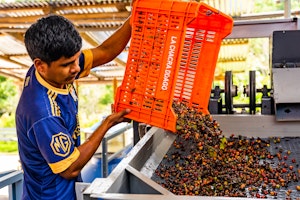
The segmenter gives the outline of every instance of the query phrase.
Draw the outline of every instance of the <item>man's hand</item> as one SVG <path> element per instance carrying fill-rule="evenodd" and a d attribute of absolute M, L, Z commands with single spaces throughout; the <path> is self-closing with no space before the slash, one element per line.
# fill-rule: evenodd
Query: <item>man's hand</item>
<path fill-rule="evenodd" d="M 80 152 L 80 155 L 78 159 L 74 162 L 64 171 L 60 173 L 61 176 L 67 179 L 71 179 L 77 177 L 81 170 L 91 158 L 94 154 L 99 146 L 102 140 L 108 129 L 117 124 L 121 122 L 129 122 L 131 121 L 123 116 L 127 115 L 131 111 L 130 109 L 126 109 L 117 113 L 113 113 L 107 117 L 106 118 L 103 122 L 87 140 L 77 148 Z"/>
<path fill-rule="evenodd" d="M 103 123 L 106 123 L 108 127 L 111 127 L 119 123 L 124 122 L 130 122 L 131 120 L 127 118 L 123 117 L 126 115 L 130 113 L 132 111 L 129 109 L 125 109 L 121 111 L 116 113 L 113 113 L 107 117 L 106 118 Z"/>

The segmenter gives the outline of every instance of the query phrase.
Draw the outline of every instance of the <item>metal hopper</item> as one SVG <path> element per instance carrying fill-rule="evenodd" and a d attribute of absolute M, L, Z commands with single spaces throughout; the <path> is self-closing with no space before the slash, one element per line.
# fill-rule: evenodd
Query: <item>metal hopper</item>
<path fill-rule="evenodd" d="M 170 148 L 177 136 L 174 134 L 155 127 L 152 127 L 138 143 L 134 147 L 107 178 L 96 178 L 91 184 L 81 183 L 77 183 L 77 193 L 78 199 L 166 199 L 217 199 L 252 199 L 250 198 L 217 197 L 207 196 L 189 196 L 175 195 L 158 184 L 151 178 L 155 170 L 159 165 L 163 158 Z M 282 147 L 287 148 L 295 152 L 296 160 L 300 160 L 299 153 L 299 148 L 300 124 L 296 122 L 277 122 L 274 116 L 267 116 L 257 115 L 253 116 L 237 115 L 217 115 L 213 117 L 221 124 L 221 128 L 228 137 L 231 133 L 252 137 L 259 137 L 264 138 L 277 136 L 287 138 L 286 142 L 282 142 Z M 281 192 L 284 194 L 286 189 L 292 189 L 293 193 L 291 197 L 300 197 L 300 192 L 296 191 L 295 184 L 288 188 L 283 188 Z"/>

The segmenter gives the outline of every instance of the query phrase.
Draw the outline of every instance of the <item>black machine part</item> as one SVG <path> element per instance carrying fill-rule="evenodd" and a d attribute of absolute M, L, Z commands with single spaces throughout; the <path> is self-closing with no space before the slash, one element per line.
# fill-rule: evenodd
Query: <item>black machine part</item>
<path fill-rule="evenodd" d="M 236 114 L 233 108 L 241 108 L 245 111 L 245 108 L 249 108 L 249 114 L 255 114 L 258 107 L 262 108 L 261 109 L 261 114 L 267 114 L 269 115 L 274 114 L 274 101 L 271 95 L 273 89 L 268 89 L 265 84 L 262 89 L 256 89 L 256 71 L 249 71 L 249 84 L 243 87 L 243 94 L 247 97 L 249 97 L 249 104 L 233 104 L 233 97 L 236 97 L 238 94 L 238 87 L 235 85 L 233 85 L 233 76 L 231 71 L 225 71 L 225 88 L 224 90 L 217 86 L 212 90 L 212 94 L 210 99 L 209 108 L 209 112 L 212 114 Z M 256 97 L 257 93 L 262 93 L 261 104 L 256 103 Z M 222 98 L 221 93 L 224 93 L 225 99 L 225 105 L 222 105 Z M 225 111 L 222 109 L 225 108 Z"/>
<path fill-rule="evenodd" d="M 233 114 L 233 97 L 236 96 L 237 96 L 237 86 L 235 86 L 233 85 L 232 76 L 232 72 L 230 71 L 226 71 L 225 74 L 225 100 L 226 114 Z"/>
<path fill-rule="evenodd" d="M 287 31 L 284 30 L 280 31 L 274 31 L 273 33 L 272 48 L 272 67 L 275 68 L 291 68 L 300 67 L 300 58 L 299 54 L 300 40 L 300 30 L 289 30 Z"/>
<path fill-rule="evenodd" d="M 300 41 L 300 30 L 291 30 L 287 31 L 283 30 L 283 31 L 273 31 L 272 50 L 272 83 L 274 90 L 274 98 L 276 121 L 300 121 L 300 91 L 299 87 L 300 81 L 299 82 L 300 70 L 300 57 L 299 53 Z"/>

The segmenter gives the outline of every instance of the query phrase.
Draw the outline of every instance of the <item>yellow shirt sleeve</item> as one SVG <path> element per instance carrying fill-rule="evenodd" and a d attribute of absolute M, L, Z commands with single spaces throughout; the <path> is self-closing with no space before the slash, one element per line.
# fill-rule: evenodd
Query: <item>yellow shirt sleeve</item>
<path fill-rule="evenodd" d="M 50 163 L 49 165 L 51 169 L 53 172 L 53 173 L 57 174 L 62 172 L 66 170 L 75 160 L 77 160 L 80 155 L 80 151 L 76 148 L 74 148 L 74 150 L 72 154 L 67 158 L 58 162 L 54 163 Z"/>
<path fill-rule="evenodd" d="M 84 49 L 86 50 L 82 50 L 82 52 L 84 55 L 84 69 L 81 73 L 79 77 L 80 78 L 88 76 L 90 73 L 91 67 L 92 69 L 93 59 L 93 54 L 91 50 L 89 49 Z"/>

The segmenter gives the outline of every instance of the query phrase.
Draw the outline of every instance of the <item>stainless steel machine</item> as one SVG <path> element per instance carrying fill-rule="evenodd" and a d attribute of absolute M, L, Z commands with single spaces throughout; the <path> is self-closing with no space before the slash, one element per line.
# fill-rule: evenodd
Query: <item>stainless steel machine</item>
<path fill-rule="evenodd" d="M 300 31 L 291 30 L 293 31 L 273 31 L 272 72 L 272 88 L 263 88 L 257 91 L 254 85 L 249 88 L 251 94 L 249 98 L 255 98 L 256 91 L 265 93 L 263 103 L 258 106 L 262 106 L 262 113 L 234 114 L 231 112 L 233 108 L 231 99 L 233 95 L 234 91 L 230 80 L 231 74 L 227 74 L 227 89 L 219 92 L 227 92 L 226 109 L 225 114 L 220 111 L 223 105 L 220 105 L 218 98 L 214 98 L 214 112 L 212 112 L 212 117 L 217 120 L 224 135 L 229 136 L 232 134 L 250 137 L 259 137 L 263 138 L 276 137 L 288 137 L 290 141 L 300 136 L 300 95 L 299 91 L 300 55 L 298 50 L 300 46 Z M 244 198 L 201 196 L 177 196 L 161 186 L 151 179 L 152 175 L 173 143 L 178 136 L 172 133 L 152 126 L 107 178 L 97 178 L 91 183 L 76 183 L 77 198 L 79 199 L 141 199 L 145 200 L 149 199 L 153 200 L 166 199 L 174 200 L 179 199 L 214 199 L 218 200 L 241 199 L 253 199 L 251 198 Z M 291 142 L 286 144 L 292 151 L 299 152 L 300 143 L 296 142 Z M 292 198 L 300 198 L 300 192 L 294 189 Z M 252 111 L 255 110 L 256 104 L 252 100 L 249 105 Z M 255 86 L 255 80 L 250 73 L 252 82 Z M 300 161 L 300 156 L 298 153 L 295 160 Z M 211 92 L 218 94 L 218 88 Z"/>
<path fill-rule="evenodd" d="M 107 178 L 96 178 L 91 184 L 77 183 L 77 191 L 78 199 L 136 199 L 171 199 L 210 199 L 223 200 L 236 199 L 247 199 L 245 198 L 221 197 L 193 196 L 177 196 L 162 187 L 150 178 L 165 155 L 175 139 L 176 135 L 153 126 L 134 147 L 124 159 L 120 163 Z M 255 115 L 251 116 L 239 115 L 217 115 L 213 117 L 220 123 L 225 135 L 230 135 L 231 133 L 240 134 L 251 137 L 268 137 L 281 136 L 299 137 L 300 133 L 300 126 L 299 122 L 277 122 L 273 115 Z M 300 160 L 300 157 L 296 158 Z"/>

